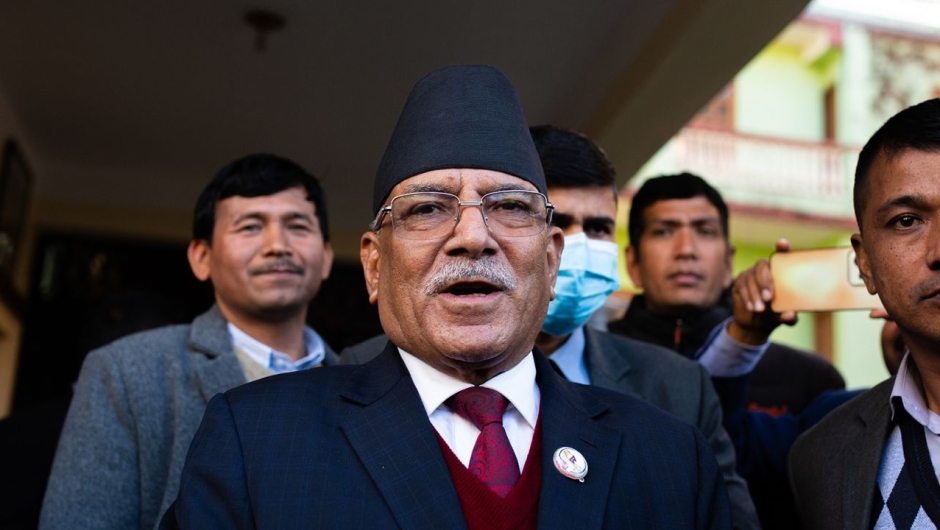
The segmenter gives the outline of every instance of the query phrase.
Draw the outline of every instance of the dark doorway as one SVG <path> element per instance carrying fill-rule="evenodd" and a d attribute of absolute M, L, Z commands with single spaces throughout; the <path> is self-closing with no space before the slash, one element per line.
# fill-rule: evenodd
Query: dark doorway
<path fill-rule="evenodd" d="M 147 242 L 48 232 L 40 236 L 37 242 L 14 393 L 13 410 L 21 410 L 45 401 L 70 396 L 84 357 L 91 350 L 132 332 L 173 323 L 187 323 L 214 303 L 211 285 L 199 282 L 192 274 L 186 258 L 186 244 Z M 361 267 L 358 261 L 336 260 L 330 278 L 325 282 L 308 315 L 308 322 L 335 351 L 380 333 L 377 311 L 368 302 Z"/>
<path fill-rule="evenodd" d="M 185 244 L 134 241 L 79 235 L 48 233 L 39 237 L 35 252 L 13 403 L 14 412 L 45 400 L 69 396 L 86 353 L 127 333 L 161 325 L 188 321 L 212 304 L 211 286 L 200 284 L 189 270 Z"/>

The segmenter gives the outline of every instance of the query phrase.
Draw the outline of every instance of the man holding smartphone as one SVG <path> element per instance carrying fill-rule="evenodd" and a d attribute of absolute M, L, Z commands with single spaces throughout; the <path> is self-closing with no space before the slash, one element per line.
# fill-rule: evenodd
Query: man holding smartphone
<path fill-rule="evenodd" d="M 634 297 L 624 319 L 609 324 L 610 331 L 661 345 L 696 360 L 708 370 L 724 408 L 724 424 L 734 443 L 739 472 L 748 483 L 763 528 L 792 528 L 796 518 L 785 479 L 785 456 L 805 421 L 831 409 L 830 402 L 813 403 L 826 390 L 845 388 L 838 371 L 822 357 L 768 341 L 770 334 L 782 322 L 795 320 L 795 315 L 781 315 L 748 305 L 742 294 L 754 273 L 751 269 L 734 283 L 732 264 L 734 250 L 728 239 L 728 208 L 719 192 L 698 176 L 685 173 L 654 178 L 646 181 L 633 198 L 629 218 L 630 245 L 627 250 L 628 273 L 644 293 Z M 778 418 L 756 412 L 748 414 L 747 409 L 765 410 Z M 786 250 L 789 246 L 784 243 L 777 250 Z M 804 417 L 787 414 L 805 412 Z"/>
<path fill-rule="evenodd" d="M 733 294 L 742 288 L 739 280 L 732 289 L 734 249 L 728 238 L 728 208 L 718 191 L 697 175 L 682 173 L 647 180 L 633 198 L 629 218 L 630 245 L 627 250 L 628 273 L 644 294 L 634 297 L 624 318 L 609 325 L 610 331 L 667 347 L 687 357 L 698 358 L 714 341 L 716 359 L 701 359 L 713 376 L 735 376 L 752 373 L 747 399 L 749 408 L 764 410 L 772 414 L 799 413 L 823 391 L 844 388 L 844 381 L 836 369 L 820 356 L 768 342 L 769 335 L 781 322 L 779 318 L 755 317 Z M 745 364 L 722 367 L 721 358 L 738 359 L 747 358 Z"/>
<path fill-rule="evenodd" d="M 933 99 L 903 110 L 890 119 L 873 135 L 860 153 L 855 175 L 854 202 L 859 231 L 852 239 L 861 275 L 870 293 L 879 295 L 889 316 L 895 321 L 908 352 L 901 361 L 898 373 L 829 415 L 797 441 L 790 456 L 790 479 L 802 521 L 807 528 L 915 528 L 940 526 L 940 486 L 937 479 L 937 465 L 940 460 L 940 329 L 940 192 L 940 99 Z"/>

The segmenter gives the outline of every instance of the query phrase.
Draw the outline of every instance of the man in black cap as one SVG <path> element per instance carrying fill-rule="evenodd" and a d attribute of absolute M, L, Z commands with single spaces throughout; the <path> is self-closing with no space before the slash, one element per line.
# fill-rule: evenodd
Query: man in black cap
<path fill-rule="evenodd" d="M 501 72 L 486 66 L 454 66 L 435 71 L 419 81 L 410 95 L 379 168 L 375 184 L 373 225 L 361 239 L 361 255 L 370 301 L 376 304 L 389 342 L 381 356 L 362 366 L 345 366 L 297 377 L 280 377 L 214 397 L 189 452 L 177 501 L 164 520 L 165 527 L 318 527 L 499 528 L 573 527 L 730 528 L 727 496 L 719 469 L 702 435 L 692 427 L 632 397 L 564 381 L 533 345 L 551 300 L 564 240 L 561 230 L 552 226 L 544 176 L 514 89 Z"/>

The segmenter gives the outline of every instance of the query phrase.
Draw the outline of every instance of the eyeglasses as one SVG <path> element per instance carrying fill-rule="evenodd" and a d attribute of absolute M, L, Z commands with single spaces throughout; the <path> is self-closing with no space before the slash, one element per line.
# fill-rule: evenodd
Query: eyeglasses
<path fill-rule="evenodd" d="M 386 206 L 379 210 L 370 228 L 377 233 L 381 230 L 385 214 L 391 214 L 392 228 L 395 234 L 403 239 L 424 240 L 443 238 L 449 236 L 460 219 L 462 207 L 479 206 L 485 224 L 492 233 L 499 236 L 514 237 L 532 236 L 541 233 L 551 222 L 553 206 L 544 195 L 538 192 L 522 190 L 509 190 L 485 194 L 479 201 L 462 201 L 454 194 L 439 192 L 421 192 L 398 195 Z"/>

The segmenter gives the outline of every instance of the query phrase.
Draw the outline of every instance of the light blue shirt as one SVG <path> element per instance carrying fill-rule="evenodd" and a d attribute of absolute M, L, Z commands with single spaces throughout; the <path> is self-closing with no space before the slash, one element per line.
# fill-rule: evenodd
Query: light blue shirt
<path fill-rule="evenodd" d="M 770 345 L 769 339 L 765 344 L 755 346 L 741 343 L 732 338 L 726 330 L 733 317 L 727 319 L 714 329 L 703 347 L 704 352 L 697 356 L 697 360 L 711 377 L 736 377 L 751 373 Z"/>
<path fill-rule="evenodd" d="M 555 352 L 550 355 L 550 360 L 555 363 L 566 378 L 570 381 L 582 384 L 590 384 L 590 378 L 586 366 L 584 355 L 586 343 L 584 329 L 583 325 L 572 332 L 567 341 L 560 346 Z"/>
<path fill-rule="evenodd" d="M 280 352 L 256 340 L 229 322 L 228 327 L 234 346 L 238 348 L 260 365 L 266 367 L 276 374 L 293 372 L 321 365 L 325 357 L 325 343 L 317 333 L 307 326 L 304 327 L 304 347 L 307 355 L 295 362 L 286 353 Z"/>

